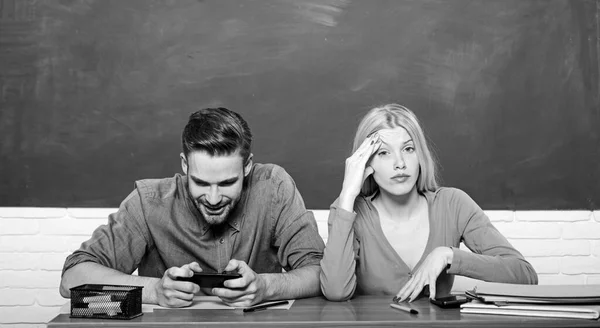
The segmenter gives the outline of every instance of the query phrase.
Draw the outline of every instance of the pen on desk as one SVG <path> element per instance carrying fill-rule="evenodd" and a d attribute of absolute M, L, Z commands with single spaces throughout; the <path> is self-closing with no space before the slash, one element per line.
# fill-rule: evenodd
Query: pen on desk
<path fill-rule="evenodd" d="M 285 305 L 289 303 L 290 302 L 286 300 L 284 301 L 280 301 L 272 303 L 265 304 L 252 307 L 246 308 L 243 309 L 243 312 L 253 312 L 267 309 L 267 308 L 281 305 Z"/>
<path fill-rule="evenodd" d="M 391 307 L 402 311 L 407 312 L 411 314 L 418 314 L 418 311 L 415 309 L 405 306 L 404 306 L 397 304 L 392 304 L 394 303 L 390 304 Z"/>

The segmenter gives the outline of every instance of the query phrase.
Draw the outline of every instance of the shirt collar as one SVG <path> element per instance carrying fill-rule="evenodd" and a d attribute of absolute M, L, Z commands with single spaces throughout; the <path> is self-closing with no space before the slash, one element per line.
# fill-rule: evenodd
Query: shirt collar
<path fill-rule="evenodd" d="M 246 185 L 246 181 L 244 181 L 244 185 L 241 193 L 239 202 L 230 214 L 228 220 L 228 224 L 235 230 L 239 232 L 242 226 L 244 217 L 246 212 L 243 210 L 246 206 L 246 202 L 248 197 L 248 186 Z"/>

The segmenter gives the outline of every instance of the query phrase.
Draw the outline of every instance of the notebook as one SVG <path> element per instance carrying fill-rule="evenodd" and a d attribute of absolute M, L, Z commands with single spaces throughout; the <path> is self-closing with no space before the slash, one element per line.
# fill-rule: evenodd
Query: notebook
<path fill-rule="evenodd" d="M 574 306 L 568 305 L 552 305 L 536 304 L 500 305 L 482 303 L 479 301 L 475 300 L 461 305 L 461 314 L 487 314 L 519 316 L 547 317 L 552 318 L 573 318 L 597 320 L 600 316 L 600 305 L 578 305 Z"/>
<path fill-rule="evenodd" d="M 527 285 L 481 282 L 471 290 L 466 291 L 465 294 L 471 298 L 476 299 L 484 303 L 509 304 L 519 303 L 534 304 L 595 304 L 600 305 L 600 285 Z"/>
<path fill-rule="evenodd" d="M 464 293 L 474 301 L 461 305 L 461 313 L 469 314 L 487 314 L 544 317 L 561 318 L 598 319 L 600 315 L 600 285 L 526 285 L 483 282 L 478 282 L 477 286 Z"/>

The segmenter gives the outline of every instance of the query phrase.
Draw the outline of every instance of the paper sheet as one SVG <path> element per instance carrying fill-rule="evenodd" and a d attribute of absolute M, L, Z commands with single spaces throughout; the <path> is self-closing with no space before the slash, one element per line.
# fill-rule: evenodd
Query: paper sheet
<path fill-rule="evenodd" d="M 179 308 L 173 308 L 163 307 L 158 305 L 152 304 L 142 304 L 142 313 L 151 313 L 156 309 L 160 310 L 197 309 L 210 309 L 233 310 L 237 307 L 232 307 L 228 305 L 223 302 L 216 296 L 195 296 L 192 305 L 187 307 Z M 289 300 L 288 304 L 284 305 L 280 305 L 267 308 L 270 309 L 281 309 L 286 310 L 290 309 L 295 300 Z M 60 313 L 70 314 L 70 303 L 68 302 L 61 307 Z M 273 301 L 271 302 L 264 302 L 260 304 L 268 304 L 277 302 L 279 301 Z"/>
<path fill-rule="evenodd" d="M 156 305 L 144 304 L 148 309 L 152 308 L 147 312 L 153 312 L 155 309 L 162 310 L 166 309 L 171 310 L 186 309 L 184 310 L 195 309 L 219 309 L 226 310 L 243 309 L 240 307 L 232 307 L 226 304 L 220 299 L 216 296 L 195 296 L 192 305 L 187 307 L 181 308 L 169 308 Z M 295 300 L 288 300 L 288 304 L 270 307 L 267 309 L 282 309 L 286 310 L 290 308 Z M 260 305 L 273 303 L 280 302 L 278 301 L 271 301 L 267 302 L 260 303 Z M 145 312 L 144 306 L 142 311 Z"/>

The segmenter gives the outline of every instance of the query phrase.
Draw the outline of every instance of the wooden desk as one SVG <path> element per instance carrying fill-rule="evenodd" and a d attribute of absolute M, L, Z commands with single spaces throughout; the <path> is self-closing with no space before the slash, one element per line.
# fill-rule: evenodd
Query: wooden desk
<path fill-rule="evenodd" d="M 48 323 L 48 327 L 102 326 L 109 327 L 184 326 L 209 327 L 213 326 L 238 328 L 251 326 L 258 327 L 268 326 L 279 327 L 285 326 L 302 327 L 371 327 L 375 326 L 400 327 L 527 327 L 600 327 L 600 322 L 596 320 L 562 319 L 487 315 L 461 314 L 458 309 L 442 309 L 429 303 L 427 298 L 414 301 L 413 307 L 419 310 L 419 315 L 413 315 L 393 309 L 389 305 L 391 297 L 369 296 L 359 296 L 347 302 L 330 302 L 321 297 L 297 300 L 289 310 L 267 310 L 256 312 L 244 313 L 240 310 L 157 310 L 152 313 L 145 313 L 139 317 L 129 320 L 72 319 L 66 314 L 60 314 Z"/>

